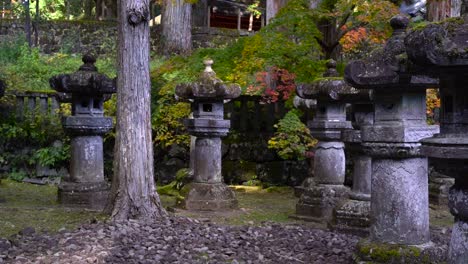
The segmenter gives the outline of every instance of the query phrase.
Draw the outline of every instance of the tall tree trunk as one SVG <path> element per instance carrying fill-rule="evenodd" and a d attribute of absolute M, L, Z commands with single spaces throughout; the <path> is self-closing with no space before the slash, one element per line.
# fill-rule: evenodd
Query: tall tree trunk
<path fill-rule="evenodd" d="M 149 0 L 119 0 L 118 5 L 119 23 L 118 27 L 119 49 L 117 107 L 117 121 L 115 146 L 114 175 L 112 186 L 112 197 L 114 201 L 112 211 L 112 220 L 155 218 L 160 218 L 167 214 L 161 204 L 160 199 L 156 191 L 154 179 L 153 152 L 151 129 L 150 102 L 149 49 Z"/>
<path fill-rule="evenodd" d="M 285 6 L 288 1 L 289 0 L 266 0 L 266 24 L 268 24 L 271 19 L 274 18 L 280 9 Z"/>
<path fill-rule="evenodd" d="M 199 0 L 194 4 L 193 5 L 193 13 L 192 11 L 193 26 L 198 27 L 206 27 L 208 24 L 208 1 L 206 0 Z"/>
<path fill-rule="evenodd" d="M 191 4 L 184 2 L 184 0 L 164 0 L 163 12 L 161 21 L 162 25 L 162 37 L 164 52 L 168 55 L 175 53 L 178 54 L 188 54 L 192 51 L 191 14 L 192 9 Z"/>
<path fill-rule="evenodd" d="M 429 21 L 440 21 L 445 19 L 451 16 L 451 4 L 452 0 L 432 0 L 427 2 L 427 17 Z"/>
<path fill-rule="evenodd" d="M 429 21 L 440 21 L 450 17 L 459 17 L 463 15 L 463 2 L 465 1 L 465 7 L 468 3 L 468 0 L 430 0 L 427 4 L 427 15 Z"/>

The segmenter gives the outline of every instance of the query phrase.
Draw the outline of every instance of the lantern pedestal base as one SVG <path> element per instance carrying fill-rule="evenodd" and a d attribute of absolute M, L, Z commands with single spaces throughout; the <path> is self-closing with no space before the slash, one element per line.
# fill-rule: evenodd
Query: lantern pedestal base
<path fill-rule="evenodd" d="M 235 193 L 228 186 L 223 183 L 191 183 L 189 187 L 189 192 L 185 198 L 184 205 L 185 209 L 189 210 L 206 211 L 222 211 L 227 210 L 236 209 L 238 204 Z"/>
<path fill-rule="evenodd" d="M 67 207 L 77 207 L 86 209 L 90 210 L 101 211 L 105 209 L 108 204 L 110 196 L 110 185 L 106 182 L 86 183 L 66 182 L 62 182 L 58 188 L 58 199 L 61 204 Z"/>
<path fill-rule="evenodd" d="M 308 221 L 323 223 L 327 223 L 332 219 L 334 208 L 342 201 L 348 197 L 349 192 L 349 188 L 342 185 L 325 185 L 319 184 L 304 191 L 296 207 L 296 217 Z"/>

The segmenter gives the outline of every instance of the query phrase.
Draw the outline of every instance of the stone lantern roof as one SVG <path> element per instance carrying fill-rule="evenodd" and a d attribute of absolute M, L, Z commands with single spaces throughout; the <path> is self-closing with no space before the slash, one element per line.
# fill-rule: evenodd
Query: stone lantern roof
<path fill-rule="evenodd" d="M 116 93 L 116 82 L 105 75 L 98 73 L 95 65 L 96 59 L 94 56 L 88 55 L 84 55 L 82 60 L 84 64 L 75 73 L 69 74 L 62 74 L 52 77 L 49 81 L 52 88 L 58 92 L 75 94 L 85 96 L 92 96 Z"/>
<path fill-rule="evenodd" d="M 237 98 L 241 93 L 241 89 L 239 85 L 235 84 L 227 84 L 218 78 L 212 68 L 213 60 L 208 59 L 204 61 L 205 66 L 205 70 L 201 74 L 199 78 L 196 82 L 187 84 L 179 84 L 176 88 L 176 94 L 180 97 L 185 99 L 204 100 L 208 100 L 212 101 Z"/>
<path fill-rule="evenodd" d="M 323 101 L 336 101 L 341 100 L 347 102 L 359 100 L 370 100 L 371 96 L 371 92 L 368 90 L 359 90 L 347 84 L 344 79 L 340 77 L 336 69 L 336 63 L 334 60 L 330 60 L 327 64 L 327 71 L 323 74 L 323 78 L 319 78 L 310 84 L 302 84 L 297 87 L 297 93 L 301 98 L 310 99 L 315 99 Z"/>
<path fill-rule="evenodd" d="M 362 89 L 386 90 L 390 88 L 394 90 L 399 89 L 403 89 L 406 91 L 424 89 L 428 87 L 434 87 L 438 85 L 438 81 L 423 75 L 416 75 L 408 72 L 408 65 L 406 49 L 404 41 L 406 29 L 409 23 L 409 19 L 405 16 L 401 15 L 397 15 L 391 19 L 390 23 L 394 31 L 392 36 L 388 41 L 383 49 L 375 52 L 366 60 L 353 61 L 346 66 L 345 73 L 345 78 L 348 83 L 354 87 Z"/>
<path fill-rule="evenodd" d="M 409 33 L 405 40 L 406 50 L 408 57 L 415 69 L 412 70 L 428 73 L 434 75 L 438 75 L 444 71 L 464 73 L 468 74 L 468 22 L 459 17 L 455 19 L 450 19 L 441 23 L 433 23 L 428 25 L 421 29 L 415 29 Z"/>

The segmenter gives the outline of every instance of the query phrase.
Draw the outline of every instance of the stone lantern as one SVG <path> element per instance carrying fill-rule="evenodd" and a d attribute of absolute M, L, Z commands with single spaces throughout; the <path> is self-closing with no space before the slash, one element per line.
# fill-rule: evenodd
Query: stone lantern
<path fill-rule="evenodd" d="M 345 144 L 347 155 L 353 159 L 352 188 L 348 199 L 344 204 L 340 204 L 335 210 L 335 218 L 332 224 L 333 229 L 359 235 L 368 235 L 370 223 L 371 178 L 372 172 L 372 158 L 364 152 L 361 143 L 361 128 L 366 125 L 369 126 L 373 124 L 374 118 L 374 108 L 371 96 L 372 92 L 365 90 L 361 90 L 368 92 L 366 97 L 362 96 L 353 100 L 353 104 L 351 108 L 352 120 L 353 129 L 347 129 L 342 131 L 342 139 Z"/>
<path fill-rule="evenodd" d="M 364 152 L 372 158 L 371 201 L 371 220 L 370 235 L 371 245 L 380 244 L 392 245 L 397 244 L 400 249 L 407 249 L 409 245 L 420 246 L 427 246 L 430 241 L 429 226 L 428 177 L 428 164 L 427 159 L 421 152 L 420 140 L 429 137 L 438 132 L 438 126 L 428 126 L 426 122 L 426 88 L 437 86 L 437 81 L 433 79 L 408 73 L 405 48 L 404 43 L 405 31 L 409 22 L 407 17 L 399 15 L 391 19 L 390 23 L 394 31 L 383 50 L 370 56 L 368 60 L 351 62 L 345 69 L 345 80 L 354 87 L 361 89 L 374 89 L 374 124 L 361 126 L 361 136 Z M 361 250 L 361 259 L 366 260 L 371 260 L 367 250 Z M 414 252 L 410 248 L 408 252 Z"/>
<path fill-rule="evenodd" d="M 296 207 L 296 218 L 317 222 L 327 222 L 332 219 L 334 209 L 338 203 L 348 197 L 349 189 L 344 186 L 345 174 L 345 161 L 344 144 L 341 139 L 341 131 L 345 129 L 352 129 L 351 122 L 346 120 L 346 98 L 359 94 L 359 90 L 353 88 L 345 83 L 343 79 L 338 77 L 336 69 L 336 62 L 330 61 L 327 65 L 328 69 L 322 78 L 310 84 L 301 85 L 297 87 L 297 94 L 303 99 L 317 99 L 316 114 L 312 121 L 309 121 L 308 126 L 313 136 L 319 140 L 316 146 L 314 162 L 314 184 L 308 188 L 304 190 Z"/>
<path fill-rule="evenodd" d="M 211 67 L 214 61 L 205 59 L 204 63 L 206 67 L 204 71 L 197 82 L 188 84 L 181 84 L 176 87 L 176 94 L 180 97 L 192 101 L 191 105 L 193 114 L 193 118 L 184 120 L 184 124 L 191 135 L 196 137 L 195 144 L 195 149 L 191 156 L 194 173 L 192 182 L 184 203 L 185 208 L 189 210 L 201 210 L 214 211 L 232 209 L 237 208 L 237 200 L 233 191 L 223 183 L 222 168 L 221 137 L 226 136 L 230 127 L 230 120 L 224 120 L 224 101 L 238 97 L 241 92 L 240 86 L 233 84 L 225 84 L 219 79 Z"/>
<path fill-rule="evenodd" d="M 435 24 L 430 24 L 424 28 L 411 32 L 405 40 L 409 60 L 413 63 L 414 71 L 440 78 L 441 107 L 440 132 L 433 137 L 422 140 L 422 152 L 430 158 L 436 170 L 455 179 L 455 183 L 450 189 L 448 198 L 450 211 L 455 217 L 455 223 L 452 230 L 452 235 L 449 250 L 448 262 L 457 264 L 468 263 L 468 22 L 461 19 Z"/>
<path fill-rule="evenodd" d="M 76 73 L 58 75 L 51 78 L 50 83 L 51 87 L 58 92 L 71 95 L 72 115 L 63 118 L 62 123 L 66 133 L 71 136 L 71 148 L 70 177 L 66 179 L 59 185 L 58 197 L 61 204 L 72 206 L 79 206 L 95 210 L 103 210 L 109 199 L 109 185 L 104 178 L 103 147 L 103 135 L 111 130 L 113 126 L 112 118 L 103 116 L 103 103 L 109 95 L 116 92 L 116 86 L 115 81 L 110 79 L 106 76 L 98 73 L 94 64 L 96 60 L 93 56 L 86 55 L 82 57 L 84 63 Z"/>

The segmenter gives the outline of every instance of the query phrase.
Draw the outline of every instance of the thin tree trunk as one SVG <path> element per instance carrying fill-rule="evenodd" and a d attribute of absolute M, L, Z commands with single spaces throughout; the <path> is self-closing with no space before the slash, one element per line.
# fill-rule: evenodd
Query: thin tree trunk
<path fill-rule="evenodd" d="M 34 44 L 37 48 L 38 47 L 39 41 L 39 26 L 40 14 L 40 10 L 39 1 L 41 0 L 36 0 L 36 1 L 35 20 L 33 24 L 34 36 L 35 36 L 34 40 Z"/>
<path fill-rule="evenodd" d="M 460 16 L 468 16 L 468 0 L 462 0 L 460 11 Z"/>
<path fill-rule="evenodd" d="M 119 40 L 119 58 L 117 102 L 117 119 L 114 166 L 114 176 L 112 184 L 112 197 L 114 201 L 112 211 L 112 220 L 155 218 L 160 218 L 167 214 L 161 204 L 160 199 L 156 191 L 154 179 L 153 152 L 151 129 L 150 101 L 149 50 L 149 0 L 119 0 L 119 30 L 118 34 Z"/>
<path fill-rule="evenodd" d="M 280 9 L 285 6 L 288 1 L 289 0 L 266 0 L 266 24 L 268 24 L 271 19 L 274 18 Z"/>
<path fill-rule="evenodd" d="M 32 46 L 31 25 L 30 6 L 30 0 L 26 0 L 25 2 L 24 0 L 25 18 L 25 29 L 26 39 L 29 46 L 30 47 Z"/>
<path fill-rule="evenodd" d="M 93 0 L 84 0 L 84 18 L 87 19 L 91 19 L 92 17 Z"/>
<path fill-rule="evenodd" d="M 184 0 L 165 0 L 162 17 L 162 33 L 164 50 L 168 56 L 173 53 L 180 54 L 189 54 L 192 49 L 191 18 L 191 10 L 192 12 L 191 4 L 184 2 Z"/>
<path fill-rule="evenodd" d="M 102 18 L 102 0 L 95 0 L 95 14 L 96 20 L 101 20 Z"/>

